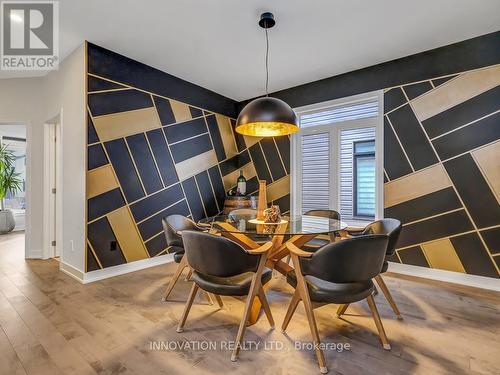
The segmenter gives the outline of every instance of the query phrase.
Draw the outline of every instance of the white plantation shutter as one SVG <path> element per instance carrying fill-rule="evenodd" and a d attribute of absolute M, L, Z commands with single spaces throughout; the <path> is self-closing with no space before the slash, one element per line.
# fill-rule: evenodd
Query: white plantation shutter
<path fill-rule="evenodd" d="M 324 209 L 329 207 L 331 189 L 330 188 L 330 134 L 326 131 L 325 133 L 301 135 L 301 176 L 302 198 L 302 213 L 309 210 L 316 209 Z"/>
<path fill-rule="evenodd" d="M 317 112 L 300 115 L 300 127 L 305 128 L 313 126 L 333 124 L 335 123 L 378 116 L 378 109 L 379 107 L 378 100 L 372 98 L 372 100 L 356 103 L 352 103 L 338 106 Z"/>

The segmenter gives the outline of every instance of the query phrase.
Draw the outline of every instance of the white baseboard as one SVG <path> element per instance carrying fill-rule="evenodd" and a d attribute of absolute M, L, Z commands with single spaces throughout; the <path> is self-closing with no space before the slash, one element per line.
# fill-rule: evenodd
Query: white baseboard
<path fill-rule="evenodd" d="M 473 275 L 443 270 L 404 264 L 399 263 L 389 262 L 389 266 L 388 271 L 390 272 L 413 276 L 452 283 L 474 287 L 496 291 L 500 291 L 500 279 L 493 278 Z"/>
<path fill-rule="evenodd" d="M 75 279 L 84 284 L 93 282 L 113 277 L 141 270 L 159 265 L 173 262 L 173 253 L 160 256 L 141 260 L 132 262 L 84 273 L 65 263 L 61 262 L 60 266 L 60 270 Z"/>
<path fill-rule="evenodd" d="M 404 264 L 389 262 L 389 266 L 388 271 L 391 272 L 434 280 L 452 283 L 474 287 L 496 291 L 500 291 L 500 279 L 491 278 L 448 271 Z M 169 254 L 156 257 L 150 258 L 93 271 L 85 273 L 64 262 L 60 262 L 60 270 L 81 283 L 85 284 L 117 276 L 141 270 L 159 265 L 173 262 L 173 254 Z"/>
<path fill-rule="evenodd" d="M 62 261 L 60 261 L 60 271 L 61 271 L 69 276 L 73 278 L 81 283 L 84 283 L 84 272 L 83 272 L 72 266 Z"/>
<path fill-rule="evenodd" d="M 26 250 L 25 257 L 27 259 L 43 259 L 43 253 L 42 249 L 31 249 L 27 251 Z"/>

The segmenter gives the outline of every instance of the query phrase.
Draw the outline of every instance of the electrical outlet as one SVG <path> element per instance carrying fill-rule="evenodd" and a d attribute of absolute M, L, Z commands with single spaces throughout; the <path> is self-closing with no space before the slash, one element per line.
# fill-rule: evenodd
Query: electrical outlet
<path fill-rule="evenodd" d="M 74 252 L 74 241 L 72 240 L 70 240 L 70 248 L 71 252 Z"/>
<path fill-rule="evenodd" d="M 110 241 L 110 251 L 113 251 L 117 250 L 117 241 Z"/>

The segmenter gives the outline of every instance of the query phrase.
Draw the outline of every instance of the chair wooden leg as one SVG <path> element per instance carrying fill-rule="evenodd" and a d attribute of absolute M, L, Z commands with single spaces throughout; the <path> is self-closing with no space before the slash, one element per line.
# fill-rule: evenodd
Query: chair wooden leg
<path fill-rule="evenodd" d="M 282 324 L 282 330 L 283 334 L 285 332 L 294 313 L 295 312 L 299 302 L 300 302 L 300 294 L 298 290 L 296 289 L 294 293 L 291 301 Z"/>
<path fill-rule="evenodd" d="M 309 296 L 308 290 L 303 277 L 300 270 L 300 264 L 297 256 L 292 254 L 292 257 L 296 271 L 297 275 L 297 289 L 299 290 L 300 296 L 304 304 L 305 309 L 312 336 L 316 354 L 321 373 L 325 375 L 328 371 L 326 364 L 323 352 L 320 346 L 320 340 L 314 315 L 312 303 Z"/>
<path fill-rule="evenodd" d="M 262 308 L 262 304 L 261 304 L 259 299 L 254 299 L 251 309 L 248 322 L 247 323 L 248 326 L 255 324 L 258 320 Z"/>
<path fill-rule="evenodd" d="M 343 304 L 338 308 L 337 313 L 337 317 L 341 317 L 345 312 L 349 306 L 349 304 Z"/>
<path fill-rule="evenodd" d="M 378 275 L 374 278 L 381 289 L 385 297 L 396 315 L 398 319 L 402 319 L 401 313 L 400 312 L 394 300 L 381 275 Z"/>
<path fill-rule="evenodd" d="M 188 299 L 186 302 L 184 310 L 180 321 L 177 330 L 178 333 L 182 332 L 185 323 L 190 310 L 198 290 L 198 286 L 194 283 L 193 283 Z"/>
<path fill-rule="evenodd" d="M 367 297 L 367 301 L 377 328 L 384 349 L 389 350 L 391 349 L 391 347 L 388 340 L 381 320 L 376 306 L 372 295 L 371 295 Z"/>
<path fill-rule="evenodd" d="M 231 356 L 231 361 L 235 362 L 237 360 L 241 345 L 241 342 L 245 332 L 247 324 L 252 308 L 253 302 L 260 289 L 262 287 L 261 283 L 262 271 L 265 265 L 266 257 L 262 256 L 258 266 L 257 271 L 254 275 L 250 286 L 246 302 L 242 319 L 240 323 L 237 335 L 235 342 L 235 347 Z"/>
<path fill-rule="evenodd" d="M 205 291 L 203 291 L 204 296 L 207 301 L 210 304 L 208 305 L 213 305 L 213 303 L 210 293 L 209 293 Z"/>
<path fill-rule="evenodd" d="M 220 296 L 215 294 L 214 295 L 214 296 L 218 304 L 221 309 L 224 307 L 223 302 Z"/>
<path fill-rule="evenodd" d="M 239 327 L 237 335 L 235 342 L 235 347 L 231 356 L 231 361 L 235 361 L 237 360 L 240 349 L 241 342 L 246 329 L 247 323 L 250 313 L 253 301 L 257 293 L 255 286 L 253 281 L 252 285 L 249 291 L 246 302 L 243 316 L 241 321 Z"/>
<path fill-rule="evenodd" d="M 194 270 L 190 269 L 187 274 L 185 280 L 186 281 L 190 281 L 190 280 L 192 276 L 193 271 Z"/>
<path fill-rule="evenodd" d="M 270 307 L 267 300 L 264 290 L 261 285 L 260 287 L 257 294 L 268 321 L 272 330 L 273 329 L 275 328 L 275 324 Z"/>
<path fill-rule="evenodd" d="M 162 300 L 163 302 L 167 301 L 168 298 L 175 285 L 182 273 L 185 268 L 188 267 L 187 258 L 184 256 L 181 260 L 174 274 L 170 280 L 166 290 L 163 295 Z"/>

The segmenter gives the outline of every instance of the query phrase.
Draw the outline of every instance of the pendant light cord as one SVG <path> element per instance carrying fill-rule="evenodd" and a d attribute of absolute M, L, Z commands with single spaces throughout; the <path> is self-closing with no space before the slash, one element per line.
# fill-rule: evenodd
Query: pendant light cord
<path fill-rule="evenodd" d="M 268 91 L 269 73 L 269 66 L 268 68 L 269 62 L 268 63 L 269 57 L 269 47 L 268 30 L 269 29 L 265 28 L 266 42 L 266 51 L 265 58 L 266 76 L 265 89 L 266 93 L 266 97 L 270 96 L 269 95 Z"/>

